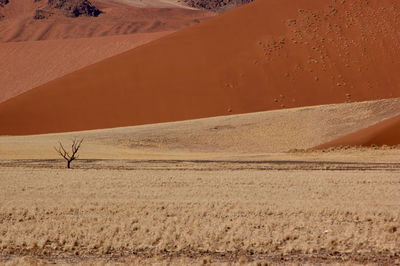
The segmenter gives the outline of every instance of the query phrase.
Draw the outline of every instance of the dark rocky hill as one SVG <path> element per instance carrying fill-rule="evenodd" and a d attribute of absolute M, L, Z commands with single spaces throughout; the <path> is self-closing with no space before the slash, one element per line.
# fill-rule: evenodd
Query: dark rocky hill
<path fill-rule="evenodd" d="M 10 2 L 8 1 L 10 0 L 0 0 L 0 7 L 2 7 Z"/>
<path fill-rule="evenodd" d="M 72 17 L 78 17 L 83 15 L 86 16 L 92 16 L 96 17 L 100 14 L 102 13 L 99 9 L 94 6 L 90 1 L 86 0 L 48 0 L 48 5 L 49 7 L 59 9 L 65 12 L 66 15 Z"/>
<path fill-rule="evenodd" d="M 253 1 L 254 0 L 184 0 L 185 3 L 190 6 L 195 8 L 199 8 L 217 11 L 225 11 L 225 10 L 240 6 L 241 5 L 246 4 Z"/>

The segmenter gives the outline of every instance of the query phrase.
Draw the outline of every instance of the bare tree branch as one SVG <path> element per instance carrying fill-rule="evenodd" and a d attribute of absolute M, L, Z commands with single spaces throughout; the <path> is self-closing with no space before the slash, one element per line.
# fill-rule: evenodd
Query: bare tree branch
<path fill-rule="evenodd" d="M 84 139 L 83 138 L 79 140 L 75 138 L 76 139 L 73 139 L 71 147 L 71 153 L 67 152 L 61 142 L 59 142 L 59 147 L 54 147 L 54 148 L 60 156 L 62 156 L 67 162 L 67 168 L 70 168 L 70 163 L 74 160 L 78 158 L 79 158 L 78 152 Z"/>
<path fill-rule="evenodd" d="M 68 160 L 70 156 L 69 155 L 68 153 L 63 146 L 61 142 L 59 142 L 59 146 L 58 148 L 56 147 L 53 148 L 65 159 Z"/>

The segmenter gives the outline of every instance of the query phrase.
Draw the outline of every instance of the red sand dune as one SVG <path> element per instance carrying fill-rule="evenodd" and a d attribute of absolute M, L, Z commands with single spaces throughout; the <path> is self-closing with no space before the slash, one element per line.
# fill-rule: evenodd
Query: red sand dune
<path fill-rule="evenodd" d="M 256 0 L 256 1 L 117 56 L 108 59 L 48 83 L 0 104 L 0 134 L 32 134 L 124 126 L 275 109 L 282 108 L 394 97 L 400 97 L 400 76 L 398 72 L 400 65 L 400 4 L 395 0 L 344 1 L 318 0 Z"/>
<path fill-rule="evenodd" d="M 40 85 L 89 65 L 156 39 L 171 33 L 164 30 L 164 32 L 148 33 L 142 33 L 91 38 L 74 39 L 52 40 L 21 42 L 12 42 L 0 43 L 0 84 L 1 89 L 0 96 L 0 103 L 15 96 Z"/>
<path fill-rule="evenodd" d="M 360 130 L 344 136 L 326 143 L 317 146 L 311 149 L 323 149 L 331 147 L 342 146 L 367 146 L 376 145 L 380 146 L 385 145 L 400 145 L 400 115 L 387 119 L 369 127 Z"/>
<path fill-rule="evenodd" d="M 103 13 L 96 17 L 81 16 L 75 18 L 67 17 L 63 12 L 56 9 L 52 9 L 53 14 L 47 18 L 38 20 L 34 20 L 35 11 L 39 9 L 48 10 L 47 0 L 36 1 L 32 0 L 13 0 L 0 10 L 0 42 L 48 40 L 74 38 L 100 37 L 105 36 L 177 30 L 189 25 L 198 23 L 201 20 L 214 15 L 213 12 L 202 10 L 193 10 L 181 8 L 139 8 L 122 2 L 106 0 L 100 0 L 92 1 Z M 149 6 L 156 6 L 157 2 Z M 150 0 L 147 2 L 155 2 Z"/>

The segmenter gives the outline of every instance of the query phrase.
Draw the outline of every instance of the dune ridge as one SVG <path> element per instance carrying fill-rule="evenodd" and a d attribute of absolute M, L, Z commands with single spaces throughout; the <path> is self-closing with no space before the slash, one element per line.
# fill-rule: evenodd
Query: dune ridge
<path fill-rule="evenodd" d="M 316 146 L 311 149 L 324 149 L 332 147 L 349 146 L 367 146 L 400 145 L 400 115 L 396 115 L 394 116 L 379 122 L 373 125 L 358 130 L 317 146 Z"/>
<path fill-rule="evenodd" d="M 398 30 L 400 12 L 397 3 L 389 0 L 357 1 L 320 1 L 304 0 L 262 1 L 258 0 L 145 45 L 103 61 L 48 83 L 0 104 L 0 135 L 16 135 L 71 131 L 145 124 L 304 106 L 400 97 L 400 78 L 397 74 L 400 51 Z"/>

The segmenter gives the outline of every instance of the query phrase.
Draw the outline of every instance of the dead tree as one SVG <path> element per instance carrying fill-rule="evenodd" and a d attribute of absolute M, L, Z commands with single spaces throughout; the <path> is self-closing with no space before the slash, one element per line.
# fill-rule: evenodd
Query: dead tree
<path fill-rule="evenodd" d="M 58 153 L 61 156 L 67 161 L 67 168 L 71 168 L 70 167 L 71 162 L 79 157 L 79 155 L 77 154 L 80 148 L 83 141 L 83 138 L 79 140 L 75 138 L 74 140 L 73 138 L 71 149 L 71 153 L 66 151 L 61 142 L 59 140 L 59 147 L 54 147 L 54 148 Z"/>

